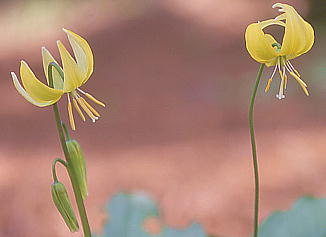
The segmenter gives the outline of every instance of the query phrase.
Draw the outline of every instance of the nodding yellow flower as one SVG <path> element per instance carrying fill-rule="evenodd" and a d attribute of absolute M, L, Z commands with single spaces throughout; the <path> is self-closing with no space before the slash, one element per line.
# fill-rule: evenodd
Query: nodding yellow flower
<path fill-rule="evenodd" d="M 80 95 L 83 95 L 97 104 L 105 107 L 105 104 L 97 100 L 93 96 L 79 88 L 81 86 L 89 79 L 93 71 L 93 55 L 91 49 L 86 40 L 69 30 L 63 29 L 63 30 L 67 35 L 75 57 L 75 59 L 71 56 L 61 41 L 57 41 L 57 45 L 59 50 L 63 69 L 64 78 L 61 77 L 59 72 L 54 67 L 52 71 L 53 83 L 53 88 L 49 87 L 38 80 L 28 65 L 25 61 L 21 61 L 20 68 L 20 74 L 23 86 L 19 82 L 15 73 L 11 72 L 14 85 L 18 92 L 28 101 L 36 106 L 43 107 L 51 105 L 57 102 L 63 94 L 67 93 L 68 103 L 68 113 L 71 127 L 75 131 L 75 125 L 72 108 L 74 106 L 83 121 L 86 120 L 82 110 L 88 115 L 94 123 L 100 116 L 99 113 Z M 47 80 L 49 86 L 48 69 L 50 63 L 55 63 L 59 65 L 46 48 L 42 46 L 42 55 L 44 72 Z"/>
<path fill-rule="evenodd" d="M 274 66 L 273 72 L 267 83 L 265 91 L 266 93 L 268 91 L 273 78 L 278 70 L 281 79 L 279 93 L 275 96 L 279 99 L 285 98 L 284 92 L 287 85 L 287 73 L 289 73 L 300 85 L 307 96 L 309 95 L 307 88 L 307 84 L 302 80 L 299 73 L 289 61 L 307 52 L 312 48 L 314 41 L 314 31 L 311 25 L 300 16 L 292 6 L 285 4 L 277 3 L 272 6 L 274 8 L 278 8 L 282 13 L 274 19 L 271 19 L 256 23 L 251 24 L 247 27 L 245 35 L 246 47 L 251 57 L 258 62 L 266 65 L 267 66 Z M 278 25 L 284 27 L 285 31 L 282 44 L 277 42 L 272 35 L 264 33 L 263 29 L 272 25 Z"/>

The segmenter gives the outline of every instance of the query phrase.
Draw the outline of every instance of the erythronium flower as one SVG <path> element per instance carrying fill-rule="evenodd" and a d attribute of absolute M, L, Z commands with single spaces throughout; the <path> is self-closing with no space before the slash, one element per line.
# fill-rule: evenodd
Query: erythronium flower
<path fill-rule="evenodd" d="M 272 6 L 274 8 L 279 8 L 279 12 L 284 12 L 274 19 L 267 20 L 260 22 L 251 24 L 247 27 L 245 35 L 246 43 L 246 47 L 252 58 L 258 62 L 266 65 L 267 66 L 275 66 L 272 74 L 268 81 L 265 92 L 269 90 L 271 82 L 277 70 L 280 74 L 281 80 L 279 92 L 276 96 L 279 100 L 285 98 L 284 91 L 287 85 L 287 72 L 292 75 L 302 88 L 306 95 L 309 95 L 306 83 L 302 80 L 300 75 L 291 63 L 290 60 L 295 58 L 309 51 L 314 43 L 314 31 L 311 25 L 300 16 L 292 6 L 285 4 L 277 3 Z M 271 25 L 278 25 L 284 27 L 285 31 L 282 44 L 277 42 L 272 35 L 264 33 L 263 29 Z"/>
<path fill-rule="evenodd" d="M 73 104 L 83 121 L 85 121 L 85 117 L 81 109 L 82 108 L 94 123 L 100 116 L 99 114 L 80 94 L 84 95 L 94 102 L 104 107 L 105 107 L 105 104 L 99 101 L 89 94 L 81 90 L 79 87 L 86 83 L 93 71 L 93 55 L 91 49 L 86 40 L 69 30 L 63 29 L 67 36 L 74 53 L 75 59 L 71 56 L 61 41 L 57 41 L 57 43 L 62 63 L 64 75 L 64 81 L 57 70 L 53 68 L 52 73 L 54 88 L 49 87 L 38 80 L 25 61 L 21 61 L 20 70 L 20 74 L 23 86 L 19 82 L 15 73 L 11 72 L 13 82 L 18 92 L 28 101 L 36 106 L 43 107 L 51 105 L 55 103 L 60 99 L 62 95 L 66 93 L 68 98 L 68 111 L 70 123 L 73 130 L 75 130 L 75 124 L 72 109 L 72 104 Z M 48 70 L 49 63 L 54 63 L 58 64 L 46 48 L 42 47 L 42 55 L 44 72 L 47 80 L 49 86 Z M 71 102 L 70 95 L 72 98 L 72 103 Z"/>

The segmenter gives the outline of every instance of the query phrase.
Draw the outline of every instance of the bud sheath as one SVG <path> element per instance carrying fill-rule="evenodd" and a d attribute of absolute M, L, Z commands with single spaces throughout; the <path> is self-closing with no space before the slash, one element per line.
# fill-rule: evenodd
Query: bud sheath
<path fill-rule="evenodd" d="M 70 230 L 72 232 L 77 232 L 79 228 L 77 220 L 70 202 L 65 186 L 60 182 L 57 182 L 53 183 L 51 188 L 53 201 L 54 201 L 55 205 L 63 218 L 67 226 Z"/>
<path fill-rule="evenodd" d="M 85 200 L 88 194 L 87 181 L 86 170 L 86 166 L 84 156 L 80 146 L 76 140 L 71 139 L 71 140 L 66 141 L 67 148 L 70 156 L 70 161 L 68 165 L 71 169 L 73 169 L 74 173 L 76 176 L 78 184 L 79 187 L 83 198 Z"/>

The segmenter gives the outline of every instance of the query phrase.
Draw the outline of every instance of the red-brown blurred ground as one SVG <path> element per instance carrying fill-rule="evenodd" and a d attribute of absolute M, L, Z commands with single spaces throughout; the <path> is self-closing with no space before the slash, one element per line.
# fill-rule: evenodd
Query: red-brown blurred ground
<path fill-rule="evenodd" d="M 257 17 L 238 1 L 243 8 L 234 14 L 243 14 L 241 25 L 233 23 L 231 31 L 227 26 L 202 24 L 196 17 L 188 18 L 163 4 L 154 5 L 131 18 L 122 19 L 116 22 L 97 22 L 101 26 L 90 30 L 90 24 L 76 23 L 66 25 L 88 39 L 95 56 L 95 70 L 92 78 L 83 88 L 109 104 L 108 109 L 99 109 L 103 117 L 95 124 L 77 122 L 78 131 L 73 134 L 84 148 L 87 159 L 90 195 L 86 203 L 91 224 L 96 232 L 100 232 L 104 216 L 103 208 L 110 195 L 123 190 L 143 190 L 153 195 L 158 201 L 167 222 L 174 226 L 184 226 L 192 220 L 201 221 L 208 233 L 226 236 L 249 236 L 252 229 L 253 199 L 253 176 L 247 120 L 247 108 L 252 85 L 258 65 L 250 59 L 245 49 L 243 39 L 244 28 L 248 23 L 277 13 L 267 10 L 267 14 L 260 12 Z M 54 40 L 66 37 L 61 32 L 55 39 L 44 42 L 40 39 L 25 47 L 23 56 L 17 49 L 13 54 L 1 57 L 0 72 L 2 80 L 0 98 L 2 102 L 0 114 L 1 129 L 0 144 L 0 236 L 22 237 L 27 236 L 71 236 L 62 222 L 51 201 L 50 192 L 52 159 L 62 155 L 57 138 L 51 108 L 39 109 L 26 102 L 14 89 L 8 73 L 13 70 L 17 72 L 20 58 L 27 60 L 37 75 L 41 76 L 40 46 L 46 45 L 57 57 Z M 317 84 L 310 72 L 322 45 L 316 42 L 315 51 L 299 59 L 295 63 L 305 77 L 312 95 L 306 98 L 296 82 L 290 81 L 286 100 L 280 101 L 276 100 L 277 79 L 269 95 L 263 94 L 264 79 L 259 93 L 255 111 L 257 141 L 261 175 L 261 220 L 274 210 L 288 208 L 294 200 L 303 195 L 310 194 L 325 196 L 326 161 L 325 156 L 326 127 L 324 122 L 326 115 L 324 90 L 325 84 Z M 65 98 L 60 102 L 62 113 L 65 117 Z M 67 183 L 64 172 L 60 172 L 60 177 Z M 266 70 L 265 78 L 269 77 L 270 70 Z M 268 10 L 271 4 L 264 4 Z"/>

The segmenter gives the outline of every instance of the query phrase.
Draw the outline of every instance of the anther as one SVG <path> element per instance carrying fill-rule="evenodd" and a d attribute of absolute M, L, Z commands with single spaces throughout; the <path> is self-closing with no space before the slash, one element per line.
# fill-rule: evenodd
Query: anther
<path fill-rule="evenodd" d="M 87 97 L 95 103 L 102 106 L 103 107 L 107 106 L 102 102 L 98 100 L 88 93 L 85 93 L 86 98 Z"/>
<path fill-rule="evenodd" d="M 100 114 L 87 102 L 84 98 L 80 97 L 80 98 L 83 102 L 89 109 L 90 111 L 98 117 L 100 117 Z"/>
<path fill-rule="evenodd" d="M 265 89 L 265 92 L 268 92 L 269 89 L 273 78 L 276 72 L 278 67 L 277 68 L 277 64 L 274 68 L 273 72 L 271 76 L 268 81 L 267 85 Z"/>
<path fill-rule="evenodd" d="M 272 79 L 271 77 L 268 81 L 267 85 L 265 89 L 265 93 L 267 93 L 270 87 L 272 80 Z"/>
<path fill-rule="evenodd" d="M 309 96 L 309 93 L 306 87 L 307 87 L 307 84 L 301 79 L 293 72 L 290 72 L 290 73 L 297 81 L 307 96 Z"/>
<path fill-rule="evenodd" d="M 84 103 L 82 99 L 80 98 L 82 97 L 77 97 L 77 99 L 76 97 L 77 101 L 79 104 L 84 110 L 91 119 L 93 123 L 94 122 L 99 118 L 97 116 L 96 118 L 93 114 Z"/>
<path fill-rule="evenodd" d="M 84 115 L 77 102 L 75 98 L 73 98 L 73 102 L 74 106 L 76 109 L 79 115 L 84 122 L 86 120 Z"/>
<path fill-rule="evenodd" d="M 76 89 L 81 92 L 83 94 L 88 98 L 93 101 L 93 102 L 102 106 L 105 107 L 105 104 L 102 102 L 98 100 L 90 94 L 85 92 L 78 88 Z"/>
<path fill-rule="evenodd" d="M 69 119 L 72 130 L 76 130 L 74 119 L 72 109 L 72 105 L 70 99 L 69 94 L 67 94 L 68 98 L 68 111 Z"/>
<path fill-rule="evenodd" d="M 287 76 L 288 75 L 284 74 L 284 89 L 287 89 Z"/>
<path fill-rule="evenodd" d="M 292 70 L 296 73 L 298 77 L 302 77 L 301 76 L 299 73 L 294 67 L 288 59 L 287 62 L 287 63 Z"/>

